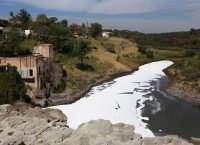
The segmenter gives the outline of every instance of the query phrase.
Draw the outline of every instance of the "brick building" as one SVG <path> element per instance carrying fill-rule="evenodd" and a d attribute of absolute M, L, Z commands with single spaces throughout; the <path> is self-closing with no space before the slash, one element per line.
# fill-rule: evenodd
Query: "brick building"
<path fill-rule="evenodd" d="M 0 66 L 5 66 L 7 65 L 16 66 L 19 73 L 27 85 L 35 88 L 40 89 L 44 88 L 50 85 L 52 87 L 57 87 L 60 83 L 63 77 L 63 68 L 62 64 L 55 62 L 54 58 L 53 49 L 53 45 L 49 44 L 42 44 L 35 47 L 32 56 L 20 57 L 0 57 Z"/>

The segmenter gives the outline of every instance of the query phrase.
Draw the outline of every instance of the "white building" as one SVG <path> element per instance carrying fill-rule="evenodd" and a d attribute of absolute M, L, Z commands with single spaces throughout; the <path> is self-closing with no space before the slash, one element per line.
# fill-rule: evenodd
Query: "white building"
<path fill-rule="evenodd" d="M 107 38 L 110 36 L 110 32 L 102 32 L 102 37 Z"/>
<path fill-rule="evenodd" d="M 30 36 L 28 35 L 32 34 L 32 30 L 28 29 L 29 30 L 25 30 L 24 32 L 26 36 Z"/>

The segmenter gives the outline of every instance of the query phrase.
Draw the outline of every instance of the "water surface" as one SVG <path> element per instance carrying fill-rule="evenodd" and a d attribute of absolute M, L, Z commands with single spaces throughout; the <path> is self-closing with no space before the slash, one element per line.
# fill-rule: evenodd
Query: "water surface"
<path fill-rule="evenodd" d="M 187 103 L 167 94 L 163 90 L 167 82 L 167 77 L 162 70 L 173 64 L 171 61 L 160 61 L 147 64 L 140 67 L 138 71 L 126 76 L 118 78 L 114 80 L 92 88 L 92 89 L 85 97 L 78 101 L 72 104 L 68 105 L 55 106 L 52 108 L 57 108 L 61 110 L 65 113 L 68 118 L 68 125 L 72 128 L 77 128 L 81 124 L 88 121 L 93 120 L 102 119 L 109 120 L 113 123 L 120 123 L 120 122 L 135 125 L 135 132 L 140 134 L 144 137 L 152 137 L 156 135 L 177 134 L 181 136 L 186 138 L 190 136 L 200 137 L 200 114 L 199 110 Z"/>

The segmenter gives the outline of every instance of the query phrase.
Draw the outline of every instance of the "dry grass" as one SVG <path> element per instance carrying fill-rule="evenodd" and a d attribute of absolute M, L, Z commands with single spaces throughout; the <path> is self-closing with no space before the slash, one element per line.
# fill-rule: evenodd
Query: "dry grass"
<path fill-rule="evenodd" d="M 111 37 L 111 38 L 96 40 L 92 40 L 91 46 L 97 48 L 89 55 L 95 57 L 100 61 L 100 63 L 108 64 L 110 68 L 117 72 L 117 71 L 121 72 L 122 71 L 129 71 L 133 68 L 131 68 L 125 64 L 119 62 L 119 56 L 120 58 L 127 57 L 137 57 L 138 53 L 137 54 L 137 49 L 132 42 L 129 41 L 125 39 L 115 37 Z M 117 53 L 111 53 L 108 51 L 107 51 L 105 47 L 107 45 L 112 45 L 114 48 L 116 52 Z"/>
<path fill-rule="evenodd" d="M 112 38 L 95 40 L 94 39 L 90 40 L 91 44 L 91 47 L 94 48 L 88 55 L 88 58 L 84 60 L 84 63 L 91 65 L 94 69 L 94 71 L 82 71 L 77 68 L 76 65 L 79 61 L 77 58 L 71 58 L 63 54 L 58 54 L 57 58 L 61 60 L 65 65 L 65 69 L 67 72 L 68 77 L 67 78 L 67 89 L 72 91 L 73 92 L 78 93 L 78 92 L 97 80 L 105 77 L 106 76 L 111 75 L 122 72 L 127 72 L 137 68 L 140 64 L 140 62 L 135 61 L 138 56 L 137 48 L 135 47 L 133 43 L 125 39 L 113 37 Z M 111 46 L 114 48 L 115 52 L 116 53 L 112 53 L 107 50 L 106 46 Z"/>

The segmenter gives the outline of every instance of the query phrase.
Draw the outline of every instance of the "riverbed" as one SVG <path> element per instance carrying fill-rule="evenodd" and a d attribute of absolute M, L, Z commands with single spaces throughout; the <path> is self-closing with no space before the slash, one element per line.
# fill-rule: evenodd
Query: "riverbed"
<path fill-rule="evenodd" d="M 55 106 L 51 108 L 56 108 L 62 110 L 64 114 L 68 117 L 68 126 L 75 129 L 81 124 L 88 121 L 93 120 L 102 119 L 109 120 L 113 123 L 122 123 L 131 124 L 135 126 L 135 132 L 140 134 L 144 137 L 151 137 L 159 135 L 173 134 L 177 134 L 184 138 L 188 138 L 192 136 L 196 137 L 200 137 L 200 111 L 188 103 L 168 94 L 164 90 L 168 80 L 163 70 L 174 63 L 170 61 L 159 61 L 143 65 L 139 69 L 139 70 L 129 75 L 118 78 L 111 81 L 92 88 L 91 91 L 78 101 L 72 104 L 68 105 Z"/>

